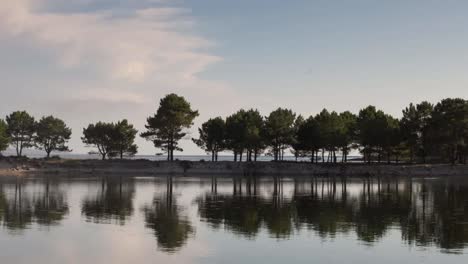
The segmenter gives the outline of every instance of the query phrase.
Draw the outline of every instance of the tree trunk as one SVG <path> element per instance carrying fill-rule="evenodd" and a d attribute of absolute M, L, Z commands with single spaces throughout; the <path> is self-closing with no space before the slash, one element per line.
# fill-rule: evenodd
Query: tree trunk
<path fill-rule="evenodd" d="M 410 163 L 413 163 L 414 161 L 414 151 L 412 146 L 410 149 Z"/>
<path fill-rule="evenodd" d="M 22 156 L 21 155 L 21 152 L 20 143 L 21 145 L 20 141 L 16 141 L 16 152 L 18 157 Z"/>

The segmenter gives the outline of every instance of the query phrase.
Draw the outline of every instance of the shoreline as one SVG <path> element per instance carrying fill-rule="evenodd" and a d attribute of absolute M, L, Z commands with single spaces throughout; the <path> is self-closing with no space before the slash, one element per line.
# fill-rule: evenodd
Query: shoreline
<path fill-rule="evenodd" d="M 419 177 L 468 176 L 468 165 L 430 164 L 397 164 L 375 163 L 371 164 L 357 163 L 321 163 L 315 164 L 304 162 L 243 162 L 223 161 L 217 162 L 185 161 L 176 161 L 172 162 L 164 161 L 134 160 L 42 160 L 35 159 L 27 160 L 4 159 L 0 160 L 0 176 L 65 175 L 69 176 L 90 175 L 150 176 L 162 176 L 166 175 L 185 176 L 276 176 L 299 177 Z"/>

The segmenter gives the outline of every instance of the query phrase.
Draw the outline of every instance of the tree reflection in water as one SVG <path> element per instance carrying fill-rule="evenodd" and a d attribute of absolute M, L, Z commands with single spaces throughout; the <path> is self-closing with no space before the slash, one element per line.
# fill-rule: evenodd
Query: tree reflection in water
<path fill-rule="evenodd" d="M 402 179 L 387 178 L 377 179 L 364 179 L 362 185 L 357 182 L 353 183 L 353 192 L 349 191 L 350 185 L 347 181 L 332 179 L 313 179 L 309 181 L 298 179 L 294 181 L 292 194 L 285 195 L 282 190 L 283 183 L 281 178 L 275 178 L 267 182 L 255 180 L 253 192 L 250 186 L 252 178 L 234 178 L 232 193 L 224 193 L 212 192 L 202 195 L 196 199 L 201 220 L 215 229 L 223 228 L 252 240 L 264 229 L 274 238 L 286 238 L 305 229 L 311 230 L 323 238 L 332 238 L 340 234 L 355 233 L 358 239 L 369 245 L 376 243 L 388 234 L 389 230 L 401 230 L 402 239 L 408 243 L 423 246 L 435 245 L 441 248 L 454 252 L 467 246 L 468 242 L 468 185 L 457 181 Z M 273 191 L 258 193 L 259 188 L 265 190 L 273 184 Z"/>
<path fill-rule="evenodd" d="M 181 249 L 191 235 L 194 234 L 194 228 L 188 218 L 188 217 L 181 215 L 181 209 L 177 204 L 176 200 L 173 194 L 173 177 L 167 177 L 166 190 L 164 194 L 160 195 L 156 194 L 151 205 L 144 206 L 143 209 L 145 219 L 146 227 L 153 230 L 158 245 L 158 249 L 166 252 L 173 253 Z"/>
<path fill-rule="evenodd" d="M 222 229 L 247 239 L 256 239 L 263 231 L 275 239 L 291 239 L 308 231 L 324 239 L 334 238 L 344 235 L 352 235 L 367 245 L 374 245 L 391 233 L 400 232 L 402 241 L 409 245 L 422 246 L 436 246 L 448 252 L 461 252 L 468 244 L 468 184 L 461 178 L 425 179 L 365 178 L 361 179 L 306 178 L 284 179 L 280 177 L 260 178 L 249 176 L 219 179 L 213 176 L 209 191 L 196 197 L 193 205 L 203 223 L 213 229 Z M 57 178 L 39 178 L 27 180 L 19 177 L 0 181 L 0 225 L 9 232 L 19 233 L 28 228 L 60 225 L 69 213 L 66 189 Z M 179 251 L 195 233 L 193 222 L 198 220 L 189 216 L 181 205 L 184 201 L 174 194 L 174 182 L 176 178 L 168 177 L 162 190 L 157 190 L 153 197 L 139 212 L 143 218 L 145 227 L 155 236 L 159 250 L 171 253 Z M 84 198 L 79 197 L 81 213 L 86 221 L 97 223 L 111 223 L 127 225 L 131 216 L 135 214 L 134 203 L 136 192 L 136 178 L 102 177 L 97 182 L 93 180 L 89 186 L 95 189 L 85 192 Z M 204 190 L 192 182 L 190 188 Z"/>
<path fill-rule="evenodd" d="M 135 195 L 135 184 L 133 178 L 111 177 L 102 177 L 100 186 L 95 193 L 90 194 L 83 199 L 81 209 L 82 213 L 88 221 L 96 223 L 116 223 L 122 225 L 124 225 L 128 219 L 132 215 L 134 210 L 133 205 L 133 199 Z"/>
<path fill-rule="evenodd" d="M 59 224 L 69 212 L 67 201 L 65 193 L 60 187 L 57 181 L 53 179 L 46 178 L 42 179 L 37 183 L 25 184 L 22 178 L 18 177 L 12 182 L 3 182 L 0 186 L 0 221 L 2 225 L 12 232 L 19 232 L 30 227 L 34 223 L 43 226 L 53 226 Z M 39 188 L 33 193 L 31 190 L 25 191 L 28 187 L 32 188 L 37 187 Z"/>

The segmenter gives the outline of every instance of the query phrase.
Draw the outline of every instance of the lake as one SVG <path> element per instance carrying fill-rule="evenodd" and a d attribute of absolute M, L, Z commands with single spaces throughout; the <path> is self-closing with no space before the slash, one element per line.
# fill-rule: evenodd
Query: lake
<path fill-rule="evenodd" d="M 330 181 L 326 179 L 254 178 L 194 178 L 172 177 L 151 178 L 137 177 L 83 177 L 49 176 L 51 177 L 0 178 L 0 259 L 5 263 L 235 263 L 468 263 L 468 181 L 458 178 L 395 179 L 387 178 L 369 180 L 357 179 Z"/>

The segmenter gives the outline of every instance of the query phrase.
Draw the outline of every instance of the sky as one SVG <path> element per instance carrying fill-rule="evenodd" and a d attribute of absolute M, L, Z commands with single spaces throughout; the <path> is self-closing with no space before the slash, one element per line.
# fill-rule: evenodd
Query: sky
<path fill-rule="evenodd" d="M 168 93 L 176 93 L 185 97 L 200 114 L 186 139 L 181 144 L 185 154 L 203 154 L 189 138 L 197 136 L 197 127 L 211 117 L 226 116 L 242 108 L 257 108 L 264 116 L 278 107 L 287 107 L 305 116 L 315 114 L 324 108 L 337 111 L 350 110 L 354 112 L 370 104 L 398 117 L 409 102 L 434 101 L 449 97 L 468 98 L 468 2 L 461 0 L 399 0 L 387 1 L 365 0 L 235 0 L 1 0 L 0 8 L 0 118 L 16 110 L 25 110 L 37 117 L 52 115 L 64 119 L 73 131 L 70 147 L 76 153 L 86 153 L 93 149 L 84 146 L 80 139 L 83 127 L 98 121 L 114 122 L 126 118 L 142 132 L 147 117 L 155 113 L 160 99 Z M 139 154 L 153 154 L 157 152 L 152 143 L 138 137 Z"/>

